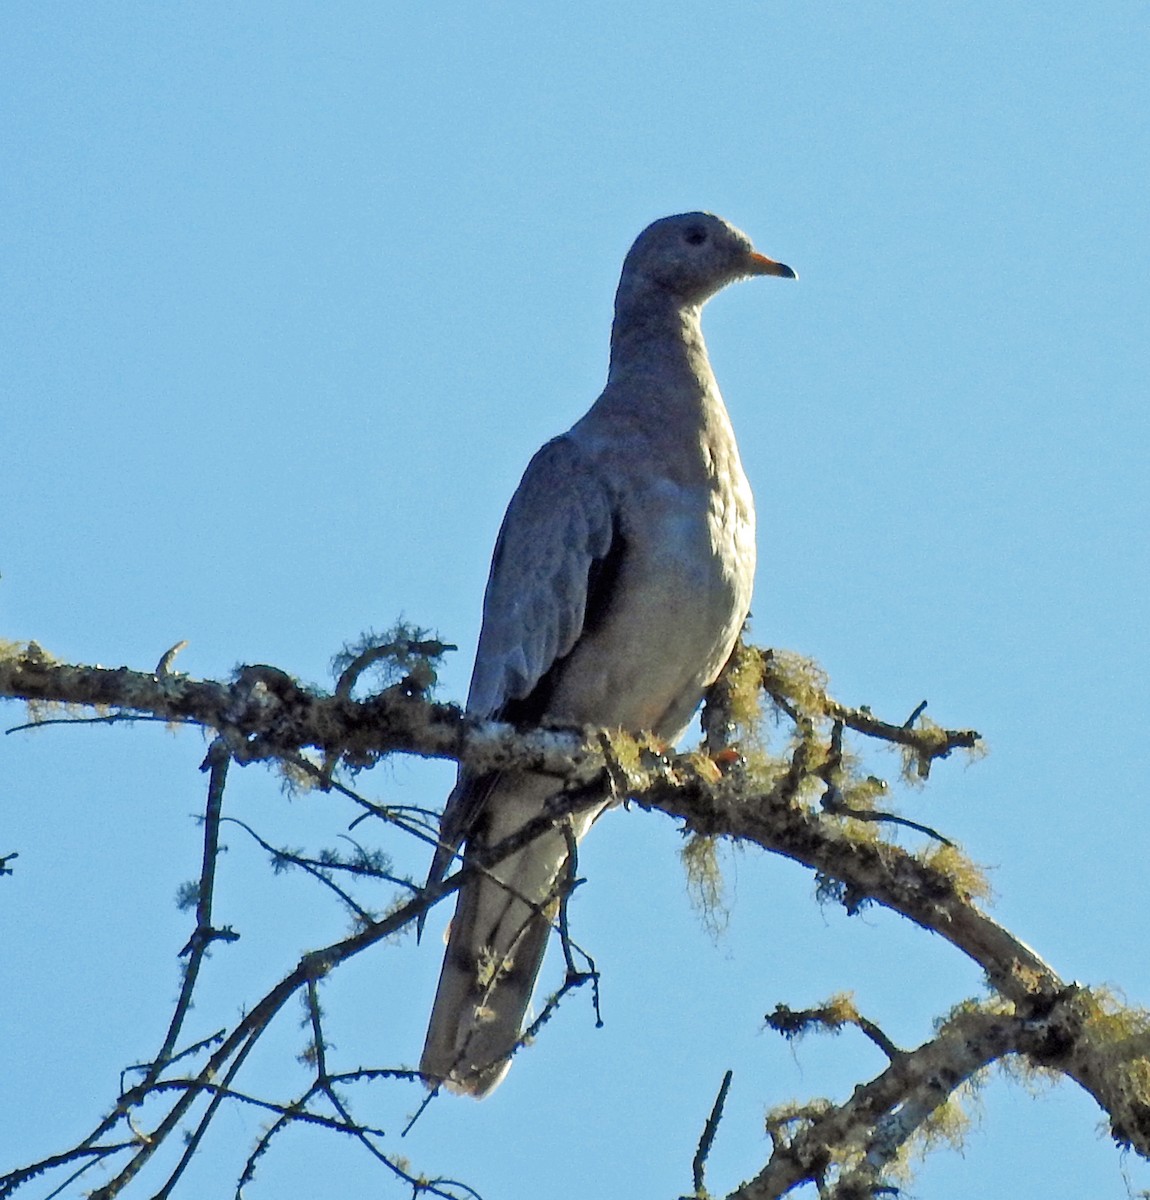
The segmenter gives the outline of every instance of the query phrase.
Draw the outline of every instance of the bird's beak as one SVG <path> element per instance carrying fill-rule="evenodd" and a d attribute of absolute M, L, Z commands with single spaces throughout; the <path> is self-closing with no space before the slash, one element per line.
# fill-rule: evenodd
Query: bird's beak
<path fill-rule="evenodd" d="M 787 278 L 797 278 L 796 272 L 789 266 L 758 253 L 750 253 L 749 260 L 752 275 L 772 275 Z"/>

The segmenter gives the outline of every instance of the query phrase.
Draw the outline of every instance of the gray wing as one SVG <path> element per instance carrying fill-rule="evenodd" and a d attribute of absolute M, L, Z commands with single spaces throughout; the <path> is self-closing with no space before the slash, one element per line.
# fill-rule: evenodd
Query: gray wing
<path fill-rule="evenodd" d="M 509 505 L 497 540 L 485 595 L 482 625 L 466 711 L 475 716 L 523 721 L 541 717 L 546 697 L 532 704 L 532 693 L 547 691 L 543 682 L 549 671 L 572 651 L 587 621 L 589 607 L 604 602 L 609 583 L 601 569 L 621 543 L 616 532 L 612 496 L 592 463 L 565 434 L 544 445 L 533 457 Z M 477 821 L 495 781 L 492 777 L 477 778 L 462 770 L 443 812 L 438 844 L 428 876 L 429 886 L 443 879 L 457 850 Z"/>
<path fill-rule="evenodd" d="M 482 626 L 467 705 L 468 713 L 485 717 L 496 717 L 512 702 L 526 700 L 554 664 L 570 653 L 583 629 L 587 612 L 589 585 L 595 564 L 607 559 L 615 534 L 612 497 L 593 465 L 566 434 L 544 445 L 532 459 L 511 501 L 496 544 L 484 604 Z"/>

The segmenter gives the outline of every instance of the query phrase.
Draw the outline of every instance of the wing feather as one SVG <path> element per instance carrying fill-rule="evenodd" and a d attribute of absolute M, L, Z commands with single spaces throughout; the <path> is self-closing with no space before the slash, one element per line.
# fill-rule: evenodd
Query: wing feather
<path fill-rule="evenodd" d="M 471 714 L 495 717 L 508 702 L 526 698 L 553 665 L 570 653 L 583 630 L 592 564 L 608 555 L 614 534 L 612 496 L 592 464 L 566 435 L 545 444 L 531 461 L 509 505 L 496 546 L 484 602 L 483 621 L 467 706 Z"/>
<path fill-rule="evenodd" d="M 611 493 L 586 455 L 565 434 L 544 445 L 533 457 L 509 505 L 497 540 L 485 596 L 482 626 L 467 704 L 467 712 L 478 716 L 536 720 L 545 698 L 548 671 L 571 652 L 585 626 L 590 583 L 601 576 L 600 564 L 611 559 L 616 530 Z M 476 777 L 462 770 L 443 812 L 438 845 L 429 874 L 429 885 L 442 879 L 461 844 L 478 821 L 497 781 L 495 777 Z M 531 697 L 541 680 L 540 695 Z"/>

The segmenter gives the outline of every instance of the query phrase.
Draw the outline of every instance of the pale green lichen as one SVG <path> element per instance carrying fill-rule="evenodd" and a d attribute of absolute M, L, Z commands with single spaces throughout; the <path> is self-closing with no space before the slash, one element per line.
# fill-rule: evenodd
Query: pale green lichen
<path fill-rule="evenodd" d="M 346 644 L 332 659 L 332 672 L 339 678 L 338 694 L 343 687 L 349 689 L 364 675 L 371 675 L 377 687 L 388 687 L 406 678 L 419 692 L 429 692 L 437 681 L 438 668 L 444 655 L 457 647 L 443 642 L 429 630 L 410 624 L 401 618 L 388 630 L 380 634 L 370 629 L 355 640 Z"/>
<path fill-rule="evenodd" d="M 981 1117 L 981 1102 L 979 1094 L 988 1072 L 980 1070 L 963 1082 L 921 1122 L 914 1133 L 900 1149 L 889 1170 L 891 1178 L 906 1181 L 911 1176 L 913 1163 L 923 1160 L 936 1149 L 948 1148 L 959 1153 L 963 1150 L 967 1135 Z"/>
<path fill-rule="evenodd" d="M 983 870 L 958 847 L 952 844 L 935 843 L 915 853 L 914 857 L 925 866 L 946 876 L 959 894 L 969 900 L 989 901 L 994 894 Z"/>
<path fill-rule="evenodd" d="M 764 660 L 764 677 L 770 689 L 784 697 L 803 714 L 812 717 L 824 716 L 828 705 L 827 690 L 829 681 L 825 670 L 814 660 L 790 651 L 774 649 Z"/>
<path fill-rule="evenodd" d="M 636 736 L 621 729 L 612 729 L 601 734 L 607 751 L 610 756 L 610 764 L 614 771 L 623 775 L 626 786 L 640 790 L 642 777 L 645 773 L 645 761 L 648 755 L 659 753 L 661 748 L 649 738 Z"/>
<path fill-rule="evenodd" d="M 52 720 L 81 720 L 86 714 L 86 710 L 80 705 L 58 701 L 34 699 L 25 701 L 25 711 L 28 724 L 36 725 Z"/>
<path fill-rule="evenodd" d="M 843 804 L 848 808 L 870 812 L 875 810 L 877 802 L 880 798 L 887 799 L 889 791 L 886 781 L 874 775 L 861 776 L 854 773 L 857 764 L 853 756 L 844 756 L 844 766 L 848 769 L 840 786 Z"/>
<path fill-rule="evenodd" d="M 772 755 L 759 748 L 740 746 L 743 756 L 740 766 L 740 774 L 743 790 L 748 794 L 755 792 L 770 792 L 776 787 L 787 772 L 789 765 L 784 758 Z"/>
<path fill-rule="evenodd" d="M 758 650 L 739 641 L 724 672 L 728 716 L 735 727 L 737 741 L 744 750 L 762 750 L 765 743 L 762 728 L 764 714 L 763 699 L 763 657 Z"/>
<path fill-rule="evenodd" d="M 901 776 L 908 785 L 921 787 L 928 777 L 933 761 L 946 750 L 948 743 L 947 731 L 928 717 L 921 713 L 915 722 L 914 729 L 915 740 L 913 744 L 904 744 L 900 746 L 902 762 Z"/>
<path fill-rule="evenodd" d="M 937 1033 L 941 1033 L 956 1019 L 974 1014 L 997 1016 L 1013 1016 L 1016 1010 L 1013 1002 L 997 993 L 992 993 L 984 998 L 968 997 L 958 1002 L 944 1014 L 934 1019 L 933 1027 Z"/>
<path fill-rule="evenodd" d="M 319 785 L 321 776 L 321 767 L 313 762 L 305 755 L 301 755 L 302 762 L 281 758 L 274 759 L 274 769 L 279 776 L 284 793 L 292 798 L 312 791 Z"/>
<path fill-rule="evenodd" d="M 686 873 L 688 895 L 703 927 L 713 940 L 718 940 L 727 929 L 730 918 L 730 911 L 723 874 L 718 855 L 718 839 L 698 834 L 691 834 L 679 854 Z"/>
<path fill-rule="evenodd" d="M 838 1031 L 845 1024 L 859 1024 L 860 1016 L 852 992 L 842 992 L 834 994 L 825 1001 L 821 1008 L 822 1018 L 829 1028 Z"/>
<path fill-rule="evenodd" d="M 1092 1056 L 1116 1085 L 1113 1089 L 1127 1110 L 1150 1108 L 1150 1012 L 1124 1003 L 1116 992 L 1106 988 L 1082 989 L 1078 998 L 1080 1010 L 1085 1019 L 1081 1036 Z"/>
<path fill-rule="evenodd" d="M 0 660 L 23 660 L 40 665 L 55 665 L 60 661 L 45 650 L 36 641 L 29 641 L 23 642 L 0 639 Z"/>
<path fill-rule="evenodd" d="M 777 1144 L 789 1145 L 797 1135 L 808 1129 L 817 1121 L 833 1111 L 834 1105 L 828 1100 L 820 1099 L 802 1101 L 796 1100 L 785 1101 L 769 1109 L 764 1117 L 764 1124 L 767 1132 Z"/>

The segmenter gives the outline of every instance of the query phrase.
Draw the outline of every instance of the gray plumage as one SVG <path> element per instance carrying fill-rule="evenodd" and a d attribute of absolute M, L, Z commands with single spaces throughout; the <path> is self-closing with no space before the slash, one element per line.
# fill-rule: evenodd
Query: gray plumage
<path fill-rule="evenodd" d="M 682 735 L 706 690 L 724 666 L 749 610 L 755 562 L 754 508 L 727 413 L 710 367 L 700 327 L 700 310 L 707 299 L 733 280 L 760 274 L 794 277 L 791 269 L 755 253 L 747 236 L 712 214 L 690 213 L 658 220 L 641 233 L 625 259 L 616 298 L 608 382 L 586 416 L 535 454 L 508 508 L 493 556 L 467 710 L 477 717 L 653 732 L 670 743 Z M 426 1081 L 480 1097 L 501 1081 L 519 1039 L 548 938 L 568 855 L 566 838 L 556 829 L 461 886 L 421 1064 Z M 559 787 L 555 779 L 521 771 L 475 776 L 462 769 L 445 809 L 429 883 L 442 879 L 463 842 L 468 853 L 497 844 L 540 813 Z M 608 801 L 604 799 L 576 817 L 575 837 L 581 837 Z"/>

